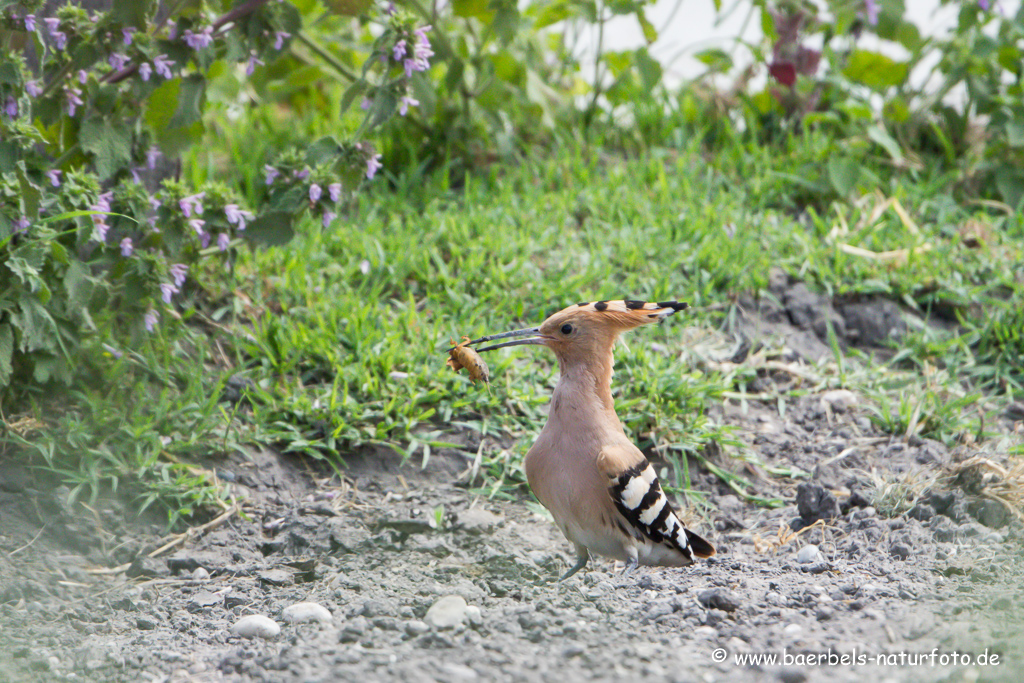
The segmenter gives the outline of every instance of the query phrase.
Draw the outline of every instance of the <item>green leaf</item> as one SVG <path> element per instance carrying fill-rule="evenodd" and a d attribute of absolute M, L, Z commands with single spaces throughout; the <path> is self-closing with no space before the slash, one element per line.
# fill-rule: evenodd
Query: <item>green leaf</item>
<path fill-rule="evenodd" d="M 908 72 L 908 63 L 898 62 L 882 54 L 865 50 L 854 50 L 846 66 L 843 70 L 843 74 L 851 80 L 879 91 L 902 84 L 906 79 Z"/>
<path fill-rule="evenodd" d="M 57 339 L 58 331 L 56 325 L 50 315 L 36 297 L 32 295 L 24 295 L 19 302 L 19 310 L 11 315 L 12 322 L 21 331 L 21 339 L 20 348 L 24 353 L 38 350 L 57 351 Z"/>
<path fill-rule="evenodd" d="M 131 133 L 127 126 L 122 122 L 95 116 L 85 121 L 80 129 L 79 142 L 82 149 L 93 154 L 97 173 L 103 181 L 131 162 Z"/>
<path fill-rule="evenodd" d="M 170 123 L 175 114 L 178 104 L 181 79 L 175 78 L 163 82 L 150 96 L 145 115 L 146 122 L 156 135 L 157 141 L 163 152 L 168 156 L 174 156 L 198 140 L 204 131 L 202 121 L 195 122 L 191 127 L 173 128 Z"/>
<path fill-rule="evenodd" d="M 13 330 L 8 323 L 0 324 L 0 388 L 6 387 L 9 383 L 13 372 L 12 360 L 14 347 L 13 336 Z"/>
<path fill-rule="evenodd" d="M 345 16 L 357 16 L 366 12 L 372 4 L 372 0 L 325 0 L 326 4 L 337 14 Z"/>
<path fill-rule="evenodd" d="M 205 95 L 206 80 L 202 75 L 194 74 L 182 79 L 178 95 L 177 108 L 167 127 L 172 129 L 188 127 L 201 120 Z"/>
<path fill-rule="evenodd" d="M 1008 142 L 1011 147 L 1024 147 L 1024 117 L 1018 116 L 1017 118 L 1007 121 L 1005 127 Z"/>
<path fill-rule="evenodd" d="M 869 138 L 884 149 L 894 161 L 902 161 L 903 157 L 902 150 L 897 142 L 882 126 L 870 126 L 867 130 L 867 134 Z"/>
<path fill-rule="evenodd" d="M 520 23 L 520 12 L 513 3 L 512 5 L 503 5 L 496 11 L 492 25 L 500 40 L 503 45 L 509 44 L 519 31 Z"/>
<path fill-rule="evenodd" d="M 294 237 L 293 217 L 291 213 L 271 211 L 260 215 L 253 222 L 249 223 L 244 233 L 245 237 L 253 241 L 264 245 L 275 246 L 286 244 Z"/>
<path fill-rule="evenodd" d="M 828 160 L 828 172 L 829 180 L 832 186 L 838 194 L 845 197 L 852 191 L 857 181 L 860 174 L 860 164 L 855 160 L 849 158 L 833 156 Z"/>
<path fill-rule="evenodd" d="M 454 0 L 452 5 L 455 16 L 464 17 L 474 17 L 486 21 L 490 19 L 492 13 L 488 8 L 489 3 L 488 0 Z"/>
<path fill-rule="evenodd" d="M 348 87 L 343 95 L 340 105 L 340 112 L 343 114 L 348 110 L 354 100 L 365 93 L 368 88 L 368 82 L 364 79 L 359 79 L 353 83 Z"/>
<path fill-rule="evenodd" d="M 995 176 L 996 186 L 1004 202 L 1015 210 L 1019 209 L 1021 203 L 1024 198 L 1024 171 L 1011 164 L 1004 164 L 995 170 Z"/>
<path fill-rule="evenodd" d="M 636 16 L 647 43 L 649 45 L 656 41 L 658 37 L 657 31 L 653 25 L 646 17 L 642 9 L 637 9 Z"/>
<path fill-rule="evenodd" d="M 127 25 L 134 26 L 141 29 L 145 28 L 151 4 L 151 0 L 114 0 L 111 12 L 111 17 L 116 21 L 122 24 Z"/>
<path fill-rule="evenodd" d="M 340 151 L 340 146 L 337 140 L 330 136 L 326 136 L 311 144 L 307 150 L 305 158 L 306 163 L 311 166 L 315 166 L 326 163 L 337 157 Z"/>
<path fill-rule="evenodd" d="M 697 59 L 709 67 L 710 72 L 723 73 L 729 71 L 733 66 L 733 59 L 726 51 L 719 48 L 712 48 L 698 52 L 694 55 Z"/>
<path fill-rule="evenodd" d="M 81 261 L 75 260 L 70 263 L 64 278 L 64 286 L 68 296 L 68 303 L 72 308 L 81 309 L 86 309 L 92 296 L 95 285 L 95 279 L 90 276 L 88 267 Z"/>

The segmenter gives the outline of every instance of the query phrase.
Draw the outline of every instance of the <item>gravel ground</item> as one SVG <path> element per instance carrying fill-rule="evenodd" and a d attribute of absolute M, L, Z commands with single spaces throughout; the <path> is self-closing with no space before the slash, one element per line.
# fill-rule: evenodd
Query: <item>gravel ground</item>
<path fill-rule="evenodd" d="M 970 494 L 971 486 L 933 486 L 908 513 L 887 518 L 872 507 L 871 471 L 918 483 L 966 457 L 934 441 L 893 439 L 873 430 L 854 395 L 832 393 L 793 400 L 784 416 L 759 403 L 720 411 L 769 467 L 799 467 L 813 475 L 802 481 L 771 478 L 752 465 L 742 473 L 790 504 L 771 510 L 743 501 L 717 479 L 701 471 L 693 488 L 711 492 L 711 519 L 693 527 L 718 545 L 718 556 L 685 569 L 640 569 L 624 580 L 613 563 L 598 561 L 565 583 L 555 581 L 571 562 L 571 547 L 528 500 L 488 500 L 455 483 L 479 445 L 463 434 L 465 449 L 436 452 L 426 469 L 401 464 L 386 451 L 351 454 L 344 480 L 311 470 L 306 462 L 268 451 L 217 460 L 218 472 L 246 496 L 244 507 L 152 559 L 145 556 L 166 540 L 154 520 L 125 522 L 124 506 L 116 500 L 73 510 L 62 503 L 67 490 L 53 490 L 14 464 L 0 459 L 0 681 L 558 681 L 864 681 L 1020 681 L 1024 667 L 1024 612 L 1021 523 L 1000 506 Z M 809 358 L 820 341 L 812 320 L 789 330 Z"/>

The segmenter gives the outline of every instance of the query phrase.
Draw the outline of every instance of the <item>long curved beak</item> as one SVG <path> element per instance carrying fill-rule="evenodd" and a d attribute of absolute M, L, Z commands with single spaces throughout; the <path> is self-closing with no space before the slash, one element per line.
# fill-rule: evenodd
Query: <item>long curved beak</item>
<path fill-rule="evenodd" d="M 522 345 L 544 345 L 546 338 L 539 334 L 540 327 L 531 327 L 498 334 L 488 335 L 469 341 L 467 345 L 470 345 L 513 337 L 526 337 L 524 338 L 516 339 L 476 349 L 479 352 L 484 352 L 501 348 Z"/>

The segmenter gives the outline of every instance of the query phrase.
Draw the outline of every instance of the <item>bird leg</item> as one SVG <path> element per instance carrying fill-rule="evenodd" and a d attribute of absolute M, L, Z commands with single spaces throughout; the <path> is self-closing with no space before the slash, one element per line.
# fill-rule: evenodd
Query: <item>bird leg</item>
<path fill-rule="evenodd" d="M 637 568 L 638 564 L 638 558 L 635 556 L 630 556 L 625 563 L 625 567 L 621 575 L 622 578 L 626 578 Z"/>
<path fill-rule="evenodd" d="M 586 547 L 576 545 L 577 557 L 577 563 L 567 571 L 558 581 L 565 581 L 587 565 L 589 558 L 589 552 Z"/>

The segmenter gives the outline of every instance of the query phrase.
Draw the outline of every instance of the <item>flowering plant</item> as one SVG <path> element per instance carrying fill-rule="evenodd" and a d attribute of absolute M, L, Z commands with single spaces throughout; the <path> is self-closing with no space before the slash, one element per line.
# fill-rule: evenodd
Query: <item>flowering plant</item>
<path fill-rule="evenodd" d="M 172 313 L 205 259 L 231 263 L 243 239 L 256 244 L 280 244 L 292 236 L 296 219 L 309 210 L 327 227 L 364 180 L 374 179 L 382 160 L 368 141 L 339 143 L 327 137 L 302 154 L 286 152 L 266 165 L 266 202 L 246 208 L 235 190 L 214 182 L 197 188 L 171 177 L 179 154 L 201 138 L 210 67 L 234 65 L 248 75 L 281 55 L 301 28 L 301 16 L 291 3 L 267 0 L 178 4 L 172 14 L 156 22 L 157 3 L 147 0 L 114 0 L 111 11 L 95 14 L 70 4 L 42 17 L 40 0 L 0 1 L 0 263 L 0 390 L 18 381 L 71 383 L 83 333 L 109 335 L 115 349 L 119 338 L 134 344 Z M 379 88 L 400 98 L 401 106 L 369 116 L 374 125 L 417 104 L 407 87 L 410 76 L 426 69 L 432 54 L 426 28 L 397 21 L 392 13 L 391 45 L 377 44 L 395 72 Z"/>

